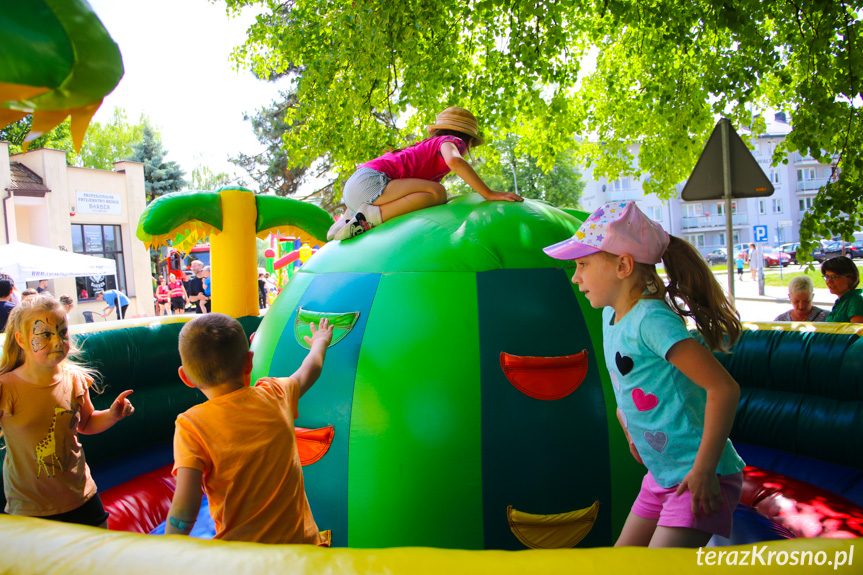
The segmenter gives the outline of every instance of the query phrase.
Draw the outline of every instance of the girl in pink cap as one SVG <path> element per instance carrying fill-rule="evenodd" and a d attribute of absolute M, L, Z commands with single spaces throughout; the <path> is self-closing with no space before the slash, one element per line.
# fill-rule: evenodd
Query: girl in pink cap
<path fill-rule="evenodd" d="M 435 124 L 427 126 L 427 131 L 431 137 L 407 148 L 393 151 L 360 166 L 344 185 L 343 200 L 349 210 L 329 230 L 327 239 L 344 240 L 360 234 L 383 222 L 402 214 L 446 203 L 446 190 L 440 182 L 452 170 L 486 200 L 523 201 L 516 193 L 494 191 L 489 188 L 462 156 L 471 148 L 485 143 L 479 134 L 476 118 L 466 109 L 450 106 L 437 115 Z"/>
<path fill-rule="evenodd" d="M 577 262 L 573 280 L 594 308 L 603 308 L 603 345 L 605 358 L 618 407 L 617 414 L 633 456 L 649 469 L 616 546 L 703 547 L 714 533 L 730 537 L 733 512 L 741 496 L 743 463 L 728 438 L 739 401 L 739 386 L 709 350 L 727 351 L 741 332 L 739 317 L 698 252 L 684 240 L 671 236 L 638 209 L 634 202 L 605 204 L 589 217 L 572 238 L 543 249 L 549 256 Z M 692 338 L 682 317 L 693 317 L 707 347 Z M 664 262 L 669 284 L 665 284 L 656 272 L 655 263 Z"/>

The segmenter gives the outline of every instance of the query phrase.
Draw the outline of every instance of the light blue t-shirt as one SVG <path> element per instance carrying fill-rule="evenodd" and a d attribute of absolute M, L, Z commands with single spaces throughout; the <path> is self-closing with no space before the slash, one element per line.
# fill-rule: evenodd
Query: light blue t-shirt
<path fill-rule="evenodd" d="M 113 308 L 118 307 L 118 299 L 119 301 L 119 306 L 129 305 L 130 301 L 126 295 L 121 292 L 117 290 L 110 290 L 103 292 L 103 299 L 109 306 Z"/>
<path fill-rule="evenodd" d="M 603 339 L 605 360 L 611 377 L 617 404 L 623 414 L 625 423 L 640 456 L 657 483 L 664 488 L 670 488 L 680 483 L 693 466 L 702 436 L 707 392 L 694 383 L 665 358 L 674 344 L 691 337 L 683 321 L 663 300 L 641 299 L 618 323 L 614 324 L 614 308 L 606 307 L 603 311 Z M 716 471 L 720 476 L 740 472 L 745 465 L 728 439 Z"/>

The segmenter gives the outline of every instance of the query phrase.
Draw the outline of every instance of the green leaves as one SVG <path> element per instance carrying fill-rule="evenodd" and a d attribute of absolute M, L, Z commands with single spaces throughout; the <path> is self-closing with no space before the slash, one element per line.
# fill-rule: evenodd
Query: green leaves
<path fill-rule="evenodd" d="M 466 0 L 456 3 L 427 0 L 383 1 L 299 0 L 289 3 L 226 0 L 230 11 L 254 3 L 268 8 L 249 31 L 248 41 L 233 54 L 237 62 L 264 77 L 288 73 L 295 77 L 299 106 L 286 113 L 285 151 L 296 165 L 309 165 L 314 158 L 328 156 L 337 174 L 348 175 L 359 163 L 424 136 L 424 127 L 442 107 L 458 104 L 474 112 L 488 141 L 515 135 L 541 168 L 547 170 L 568 150 L 577 150 L 573 161 L 588 164 L 595 177 L 615 179 L 621 176 L 643 178 L 645 189 L 665 199 L 677 193 L 675 186 L 687 178 L 719 115 L 729 117 L 737 129 L 750 129 L 756 136 L 765 126 L 752 118 L 771 108 L 788 112 L 794 129 L 773 163 L 795 152 L 836 163 L 838 180 L 820 195 L 804 224 L 807 235 L 849 229 L 863 223 L 858 207 L 863 201 L 863 145 L 858 108 L 863 80 L 860 28 L 863 0 L 835 3 L 746 0 L 600 0 Z M 637 164 L 627 148 L 640 143 Z"/>

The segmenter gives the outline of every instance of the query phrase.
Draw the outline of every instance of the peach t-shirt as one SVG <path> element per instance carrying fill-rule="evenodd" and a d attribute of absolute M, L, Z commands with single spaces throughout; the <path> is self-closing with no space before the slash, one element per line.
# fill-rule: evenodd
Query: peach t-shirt
<path fill-rule="evenodd" d="M 320 536 L 305 494 L 303 476 L 297 448 L 293 421 L 296 417 L 299 394 L 298 382 L 291 378 L 262 378 L 252 387 L 246 387 L 212 399 L 191 408 L 177 417 L 174 441 L 174 474 L 182 467 L 202 470 L 204 489 L 209 499 L 210 513 L 215 523 L 217 539 L 266 543 L 320 543 Z"/>
<path fill-rule="evenodd" d="M 12 514 L 41 517 L 59 514 L 74 510 L 88 501 L 97 491 L 96 484 L 91 477 L 77 433 L 83 397 L 87 392 L 90 381 L 65 371 L 61 381 L 47 385 L 38 385 L 25 381 L 11 372 L 0 375 L 0 421 L 7 447 L 3 468 L 4 491 L 7 499 L 6 512 Z"/>

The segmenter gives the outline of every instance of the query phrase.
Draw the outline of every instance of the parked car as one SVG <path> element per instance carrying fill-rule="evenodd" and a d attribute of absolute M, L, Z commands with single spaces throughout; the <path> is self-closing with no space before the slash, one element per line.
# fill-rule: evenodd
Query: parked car
<path fill-rule="evenodd" d="M 727 263 L 727 250 L 724 248 L 719 248 L 712 251 L 705 255 L 705 259 L 709 265 Z"/>
<path fill-rule="evenodd" d="M 823 262 L 829 259 L 843 255 L 843 247 L 842 242 L 829 241 L 825 242 L 822 241 L 822 246 L 813 251 L 812 254 L 813 259 L 818 262 Z"/>
<path fill-rule="evenodd" d="M 863 258 L 863 240 L 859 241 L 856 241 L 850 244 L 846 243 L 846 251 L 851 251 L 847 255 L 853 259 L 858 258 Z"/>
<path fill-rule="evenodd" d="M 765 267 L 781 266 L 780 265 L 784 267 L 790 264 L 791 259 L 788 254 L 770 246 L 765 246 L 761 249 L 764 266 Z"/>
<path fill-rule="evenodd" d="M 800 243 L 787 243 L 781 245 L 778 249 L 783 252 L 789 255 L 790 259 L 790 263 L 796 264 L 799 263 L 796 256 Z"/>

